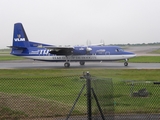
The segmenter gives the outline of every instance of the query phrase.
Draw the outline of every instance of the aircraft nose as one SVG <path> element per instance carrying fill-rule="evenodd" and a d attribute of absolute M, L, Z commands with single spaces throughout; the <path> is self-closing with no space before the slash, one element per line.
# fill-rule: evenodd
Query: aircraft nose
<path fill-rule="evenodd" d="M 136 54 L 132 52 L 128 52 L 132 57 L 136 57 Z"/>
<path fill-rule="evenodd" d="M 125 53 L 129 58 L 136 57 L 136 54 L 132 52 L 125 52 Z"/>

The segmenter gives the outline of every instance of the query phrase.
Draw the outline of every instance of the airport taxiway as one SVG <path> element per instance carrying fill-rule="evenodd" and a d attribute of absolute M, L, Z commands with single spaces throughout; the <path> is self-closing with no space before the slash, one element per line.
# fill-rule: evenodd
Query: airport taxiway
<path fill-rule="evenodd" d="M 113 69 L 160 69 L 160 63 L 128 63 L 130 64 L 126 67 L 122 64 L 124 63 L 118 62 L 86 62 L 84 66 L 79 65 L 79 62 L 71 62 L 70 64 L 70 68 L 96 68 Z M 8 61 L 0 62 L 0 69 L 28 69 L 26 68 L 33 69 L 51 69 L 64 68 L 64 62 L 44 62 L 40 61 L 26 60 L 16 60 L 14 61 Z"/>

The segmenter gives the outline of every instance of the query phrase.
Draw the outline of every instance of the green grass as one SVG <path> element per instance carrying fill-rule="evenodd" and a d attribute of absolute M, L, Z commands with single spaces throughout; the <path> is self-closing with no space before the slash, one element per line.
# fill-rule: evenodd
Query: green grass
<path fill-rule="evenodd" d="M 89 70 L 90 73 L 95 76 L 106 77 L 111 77 L 116 79 L 127 80 L 131 80 L 129 79 L 136 80 L 159 80 L 160 76 L 160 71 L 158 68 L 157 70 L 151 69 L 131 69 L 116 69 L 118 70 L 113 69 L 107 70 L 109 69 L 86 69 L 88 68 L 80 69 L 79 68 L 75 69 L 70 68 L 70 69 L 61 68 L 59 69 L 13 69 L 15 70 L 10 69 L 6 70 L 7 69 L 1 70 L 0 71 L 0 78 L 27 78 L 48 77 L 65 76 L 80 75 L 80 77 L 83 73 L 84 70 L 85 72 Z"/>
<path fill-rule="evenodd" d="M 129 62 L 140 63 L 160 63 L 160 56 L 137 56 L 137 57 L 129 59 Z"/>
<path fill-rule="evenodd" d="M 115 100 L 116 106 L 115 104 L 116 112 L 119 113 L 123 113 L 121 112 L 130 113 L 159 113 L 160 99 L 159 93 L 160 87 L 157 85 L 153 85 L 153 83 L 138 83 L 139 81 L 135 81 L 136 83 L 135 82 L 132 87 L 131 84 L 121 83 L 119 83 L 115 84 L 115 88 L 117 88 L 118 89 L 114 89 L 115 95 L 114 102 Z M 132 94 L 131 89 L 133 89 L 133 92 L 137 92 L 139 90 L 143 88 L 146 88 L 149 93 L 149 97 L 131 97 L 130 98 L 129 93 Z"/>
<path fill-rule="evenodd" d="M 0 49 L 0 54 L 8 54 L 12 51 L 10 49 Z"/>
<path fill-rule="evenodd" d="M 23 60 L 25 58 L 16 56 L 8 55 L 2 55 L 1 53 L 0 57 L 0 61 L 4 61 L 17 60 Z"/>
<path fill-rule="evenodd" d="M 152 50 L 151 54 L 160 54 L 160 49 L 157 50 L 153 51 Z"/>
<path fill-rule="evenodd" d="M 83 71 L 88 71 L 88 69 L 63 69 L 49 70 L 28 69 L 24 70 L 0 70 L 0 92 L 14 94 L 22 94 L 33 97 L 40 98 L 57 102 L 58 105 L 62 103 L 67 105 L 72 106 L 74 101 L 76 98 L 80 90 L 85 82 L 85 80 L 78 79 L 80 75 L 81 76 Z M 118 70 L 98 69 L 90 69 L 90 74 L 93 76 L 100 77 L 113 78 L 114 93 L 115 109 L 115 113 L 144 113 L 148 112 L 159 113 L 160 100 L 160 96 L 159 92 L 160 90 L 160 86 L 156 85 L 153 85 L 153 81 L 160 81 L 160 70 L 131 70 L 130 69 L 124 70 Z M 151 81 L 151 84 L 140 84 L 135 82 L 134 87 L 134 91 L 138 91 L 140 89 L 145 87 L 150 93 L 149 97 L 145 98 L 135 98 L 130 96 L 131 90 L 131 84 L 125 81 L 129 81 L 134 80 L 138 82 L 147 81 Z M 79 102 L 79 107 L 86 107 L 86 97 L 84 96 L 85 92 L 84 90 Z M 66 77 L 70 75 L 72 77 Z"/>
<path fill-rule="evenodd" d="M 21 60 L 25 58 L 22 57 L 14 56 L 10 54 L 11 49 L 10 51 L 10 49 L 0 49 L 0 61 L 4 61 L 17 60 Z"/>

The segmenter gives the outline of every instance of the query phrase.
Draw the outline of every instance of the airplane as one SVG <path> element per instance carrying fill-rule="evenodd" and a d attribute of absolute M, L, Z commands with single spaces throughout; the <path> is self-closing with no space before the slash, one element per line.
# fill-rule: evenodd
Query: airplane
<path fill-rule="evenodd" d="M 85 65 L 85 62 L 90 61 L 100 61 L 98 62 L 107 61 L 111 61 L 124 60 L 124 66 L 128 66 L 128 59 L 132 58 L 136 56 L 137 55 L 131 52 L 124 51 L 121 47 L 117 46 L 106 46 L 101 44 L 97 44 L 86 46 L 60 46 L 52 45 L 36 42 L 29 41 L 29 40 L 22 24 L 23 23 L 16 23 L 14 24 L 13 41 L 12 46 L 7 46 L 11 48 L 11 52 L 10 54 L 17 56 L 25 57 L 26 58 L 41 61 L 60 62 L 64 62 L 64 67 L 68 68 L 69 66 L 70 68 L 70 62 L 72 61 L 79 62 L 81 66 L 82 65 Z"/>

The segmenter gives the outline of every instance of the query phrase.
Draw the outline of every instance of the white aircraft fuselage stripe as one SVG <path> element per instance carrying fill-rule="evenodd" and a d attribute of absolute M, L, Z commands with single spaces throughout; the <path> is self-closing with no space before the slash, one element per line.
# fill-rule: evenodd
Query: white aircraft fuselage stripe
<path fill-rule="evenodd" d="M 122 60 L 131 58 L 137 56 L 135 55 L 79 55 L 81 56 L 77 55 L 70 55 L 72 56 L 67 56 L 67 60 L 76 61 L 82 61 L 80 60 L 89 61 L 94 61 L 101 60 L 99 61 L 104 60 L 104 61 L 107 60 L 105 61 L 110 60 Z M 54 61 L 55 59 L 55 61 L 60 60 L 66 60 L 66 56 L 23 56 L 26 58 L 38 60 Z"/>

